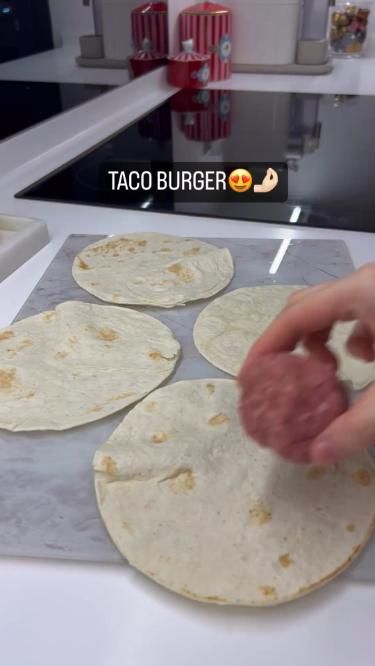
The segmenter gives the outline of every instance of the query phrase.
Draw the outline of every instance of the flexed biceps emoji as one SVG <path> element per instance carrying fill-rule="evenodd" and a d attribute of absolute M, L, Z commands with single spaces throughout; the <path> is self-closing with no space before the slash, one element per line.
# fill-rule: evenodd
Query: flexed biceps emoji
<path fill-rule="evenodd" d="M 263 179 L 262 184 L 254 185 L 254 193 L 268 193 L 272 191 L 277 187 L 279 180 L 277 172 L 273 168 L 268 168 L 266 175 Z"/>

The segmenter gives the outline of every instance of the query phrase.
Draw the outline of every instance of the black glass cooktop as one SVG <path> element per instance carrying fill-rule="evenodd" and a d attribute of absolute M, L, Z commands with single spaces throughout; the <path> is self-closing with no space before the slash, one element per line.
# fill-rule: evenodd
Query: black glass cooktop
<path fill-rule="evenodd" d="M 11 81 L 0 81 L 0 140 L 3 140 L 17 133 L 60 113 L 92 99 L 110 90 L 111 86 L 86 84 L 68 83 L 33 82 Z"/>
<path fill-rule="evenodd" d="M 148 210 L 317 227 L 375 232 L 375 96 L 342 96 L 212 90 L 179 92 L 163 104 L 93 149 L 17 195 L 24 198 Z M 159 197 L 137 193 L 116 203 L 101 185 L 99 174 L 102 163 L 121 160 L 150 162 L 236 162 L 287 162 L 289 169 L 289 196 L 286 203 L 253 202 L 215 203 L 183 203 L 176 201 L 174 195 Z"/>

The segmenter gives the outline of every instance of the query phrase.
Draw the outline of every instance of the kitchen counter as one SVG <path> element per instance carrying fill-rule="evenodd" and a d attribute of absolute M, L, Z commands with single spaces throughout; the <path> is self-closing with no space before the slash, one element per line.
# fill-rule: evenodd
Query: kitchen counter
<path fill-rule="evenodd" d="M 3 559 L 0 563 L 0 663 L 22 666 L 63 666 L 81 664 L 93 666 L 227 666 L 233 662 L 238 666 L 274 666 L 279 663 L 294 666 L 369 666 L 373 664 L 372 633 L 375 614 L 375 588 L 338 580 L 306 598 L 280 608 L 257 610 L 208 607 L 179 598 L 157 586 L 126 566 L 114 567 Z M 150 230 L 199 236 L 286 238 L 338 238 L 346 241 L 356 266 L 375 259 L 374 235 L 368 234 L 285 227 L 273 225 L 162 214 L 55 204 L 14 199 L 14 193 L 73 157 L 167 97 L 172 91 L 164 84 L 159 72 L 69 112 L 0 145 L 0 207 L 2 213 L 37 217 L 47 221 L 52 242 L 0 285 L 0 327 L 9 324 L 67 236 L 72 233 L 112 233 Z M 331 80 L 330 92 L 375 94 L 375 79 L 357 63 L 336 70 L 342 74 Z M 323 91 L 325 77 L 297 77 L 291 89 L 287 77 L 266 78 L 268 89 L 283 85 L 284 90 L 299 90 L 312 85 L 315 92 Z M 259 87 L 265 77 L 248 79 L 247 75 L 236 75 L 230 85 Z M 351 72 L 351 88 L 343 72 Z"/>

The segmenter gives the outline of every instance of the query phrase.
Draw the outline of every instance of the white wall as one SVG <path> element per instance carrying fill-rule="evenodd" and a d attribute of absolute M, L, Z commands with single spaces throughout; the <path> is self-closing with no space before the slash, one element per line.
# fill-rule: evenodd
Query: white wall
<path fill-rule="evenodd" d="M 79 35 L 92 34 L 94 31 L 93 14 L 91 4 L 89 7 L 83 6 L 82 0 L 49 0 L 51 19 L 55 46 L 60 46 L 63 44 L 77 42 Z"/>

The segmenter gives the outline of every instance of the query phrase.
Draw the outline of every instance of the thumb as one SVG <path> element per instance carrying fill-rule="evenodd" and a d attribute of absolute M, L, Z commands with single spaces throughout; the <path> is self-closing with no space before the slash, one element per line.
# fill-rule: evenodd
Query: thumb
<path fill-rule="evenodd" d="M 312 443 L 310 453 L 312 462 L 326 464 L 332 463 L 367 448 L 375 443 L 375 385 L 374 383 L 350 409 L 339 417 Z"/>

